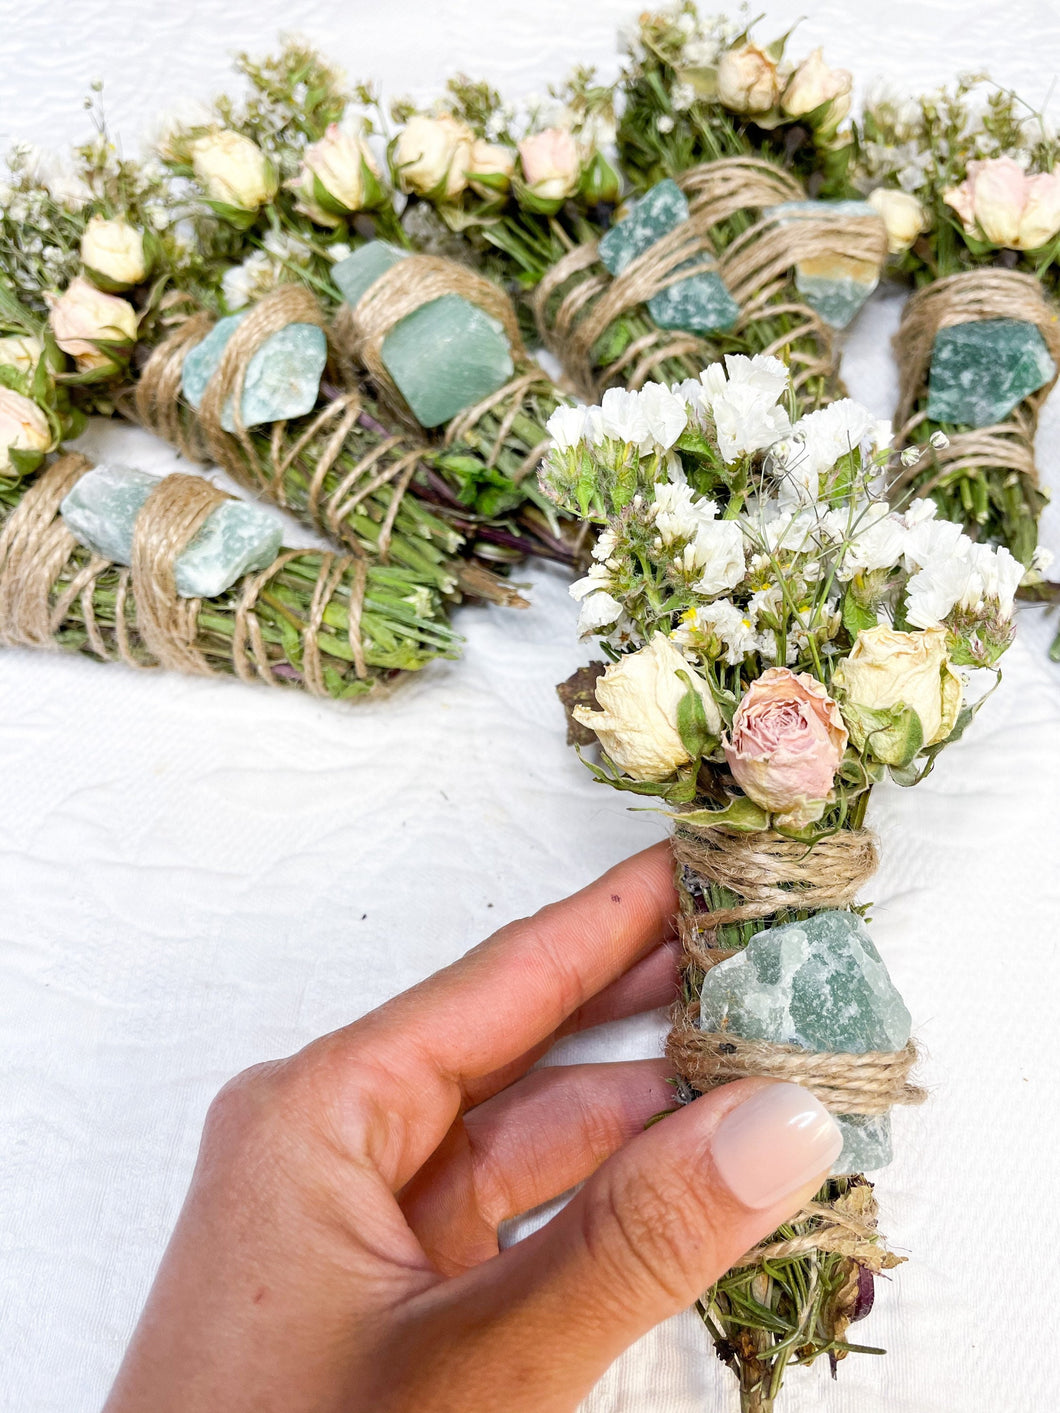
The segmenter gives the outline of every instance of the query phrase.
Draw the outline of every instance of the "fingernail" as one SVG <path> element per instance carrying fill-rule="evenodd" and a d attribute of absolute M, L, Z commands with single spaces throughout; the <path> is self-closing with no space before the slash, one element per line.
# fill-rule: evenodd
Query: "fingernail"
<path fill-rule="evenodd" d="M 844 1139 L 834 1119 L 812 1093 L 795 1083 L 774 1083 L 757 1091 L 723 1118 L 714 1133 L 711 1148 L 716 1171 L 735 1197 L 745 1206 L 754 1209 L 770 1207 L 829 1170 L 841 1151 Z"/>

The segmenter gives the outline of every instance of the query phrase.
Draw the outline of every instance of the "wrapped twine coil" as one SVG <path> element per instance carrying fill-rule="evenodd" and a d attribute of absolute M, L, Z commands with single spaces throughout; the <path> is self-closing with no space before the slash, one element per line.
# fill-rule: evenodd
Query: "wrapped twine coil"
<path fill-rule="evenodd" d="M 265 495 L 280 508 L 291 509 L 286 480 L 292 466 L 316 438 L 323 438 L 307 490 L 306 518 L 347 545 L 355 556 L 364 553 L 353 537 L 343 531 L 345 522 L 372 493 L 389 484 L 395 489 L 378 537 L 378 557 L 385 562 L 400 503 L 427 450 L 421 446 L 410 446 L 402 436 L 387 437 L 326 491 L 325 482 L 364 410 L 360 390 L 352 385 L 329 402 L 293 434 L 286 420 L 270 424 L 268 457 L 263 457 L 241 418 L 243 388 L 251 359 L 270 337 L 292 323 L 312 324 L 327 331 L 326 322 L 315 295 L 303 287 L 291 285 L 275 289 L 257 304 L 234 330 L 209 381 L 198 412 L 190 415 L 180 399 L 184 356 L 208 334 L 214 323 L 204 312 L 185 319 L 151 355 L 142 373 L 134 394 L 136 418 L 194 462 L 219 464 L 241 484 Z M 220 420 L 226 408 L 231 408 L 235 432 L 226 432 Z"/>
<path fill-rule="evenodd" d="M 899 403 L 895 416 L 898 447 L 908 445 L 927 413 L 914 410 L 927 395 L 931 361 L 936 336 L 941 329 L 966 323 L 1002 318 L 1028 322 L 1040 330 L 1056 368 L 1060 371 L 1060 325 L 1055 307 L 1050 303 L 1039 280 L 1027 273 L 995 268 L 985 268 L 949 276 L 923 288 L 908 299 L 893 343 L 900 373 Z M 1047 384 L 1024 400 L 1001 423 L 952 434 L 946 447 L 931 450 L 935 471 L 923 482 L 923 464 L 905 468 L 893 484 L 892 492 L 900 492 L 917 479 L 919 494 L 927 495 L 951 474 L 1000 467 L 1019 473 L 1034 486 L 1039 485 L 1034 449 L 1038 412 L 1057 381 L 1056 372 Z"/>
<path fill-rule="evenodd" d="M 38 474 L 0 531 L 0 643 L 55 650 L 72 606 L 78 601 L 88 644 L 96 657 L 137 667 L 161 667 L 198 675 L 229 675 L 205 654 L 197 633 L 202 600 L 179 598 L 175 586 L 175 562 L 213 510 L 229 497 L 199 477 L 177 474 L 163 478 L 139 511 L 134 530 L 131 566 L 124 569 L 95 554 L 63 584 L 60 580 L 82 550 L 58 512 L 63 499 L 93 464 L 80 455 L 66 455 Z M 363 559 L 323 552 L 308 621 L 301 638 L 304 686 L 314 695 L 327 695 L 318 640 L 327 606 L 341 588 L 348 601 L 349 642 L 358 678 L 369 677 L 360 629 L 367 581 L 367 565 Z M 242 680 L 284 685 L 273 672 L 255 607 L 262 592 L 287 563 L 307 552 L 286 550 L 264 570 L 239 581 L 230 660 L 233 673 Z M 117 574 L 115 625 L 105 630 L 94 609 L 96 581 L 105 573 Z"/>
<path fill-rule="evenodd" d="M 669 359 L 689 357 L 704 365 L 717 355 L 709 337 L 656 328 L 632 342 L 618 357 L 598 370 L 593 361 L 593 349 L 612 323 L 662 290 L 693 275 L 713 270 L 720 276 L 741 311 L 731 335 L 739 338 L 759 319 L 787 318 L 793 326 L 767 343 L 762 352 L 788 355 L 796 388 L 818 375 L 831 379 L 833 396 L 841 394 L 833 329 L 795 293 L 785 294 L 795 264 L 827 252 L 879 271 L 886 256 L 886 233 L 878 216 L 841 215 L 828 210 L 774 214 L 769 208 L 807 198 L 804 189 L 793 177 L 759 158 L 721 159 L 692 168 L 676 179 L 689 201 L 689 217 L 612 277 L 599 262 L 598 241 L 585 243 L 562 257 L 540 283 L 534 295 L 534 313 L 544 342 L 562 361 L 579 393 L 591 401 L 616 382 L 639 388 Z M 711 243 L 712 230 L 738 213 L 761 211 L 751 227 L 719 253 Z"/>
<path fill-rule="evenodd" d="M 503 326 L 516 370 L 514 378 L 451 420 L 442 443 L 448 447 L 465 439 L 485 414 L 504 404 L 506 409 L 486 462 L 494 466 L 524 401 L 535 390 L 555 399 L 556 389 L 544 371 L 530 359 L 524 345 L 515 308 L 505 291 L 498 285 L 457 262 L 438 256 L 412 254 L 398 261 L 375 280 L 353 305 L 343 304 L 334 318 L 334 334 L 346 364 L 348 380 L 355 378 L 357 367 L 369 375 L 389 410 L 411 428 L 422 431 L 389 373 L 382 353 L 386 337 L 400 321 L 418 309 L 446 295 L 455 295 L 482 309 Z M 537 466 L 549 445 L 547 439 L 530 450 L 513 477 L 516 483 Z"/>
<path fill-rule="evenodd" d="M 702 974 L 735 952 L 716 946 L 716 929 L 731 924 L 762 921 L 786 910 L 814 911 L 847 907 L 878 866 L 874 837 L 866 830 L 845 830 L 809 846 L 771 832 L 740 834 L 682 824 L 678 818 L 673 840 L 681 906 L 678 922 L 683 966 L 697 995 Z M 760 1076 L 803 1084 L 834 1114 L 881 1115 L 897 1103 L 919 1104 L 927 1095 L 908 1078 L 918 1056 L 914 1041 L 896 1052 L 811 1052 L 792 1045 L 747 1040 L 726 1031 L 709 1032 L 699 1029 L 699 1004 L 677 1002 L 665 1051 L 677 1075 L 700 1094 L 738 1078 Z M 738 1265 L 748 1265 L 814 1250 L 835 1251 L 878 1263 L 884 1250 L 875 1244 L 875 1206 L 856 1217 L 841 1203 L 811 1204 L 793 1221 L 810 1229 L 788 1242 L 767 1244 L 746 1255 Z M 711 911 L 699 906 L 706 884 L 723 887 L 741 899 L 731 907 Z"/>

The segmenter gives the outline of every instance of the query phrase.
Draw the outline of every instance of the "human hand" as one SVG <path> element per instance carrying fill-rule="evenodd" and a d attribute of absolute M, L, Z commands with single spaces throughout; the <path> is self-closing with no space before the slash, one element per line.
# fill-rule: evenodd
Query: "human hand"
<path fill-rule="evenodd" d="M 673 1103 L 663 1060 L 528 1069 L 558 1035 L 665 1004 L 675 994 L 676 954 L 666 939 L 676 905 L 669 849 L 659 845 L 620 865 L 570 899 L 507 926 L 453 965 L 353 1024 L 320 1039 L 289 1059 L 255 1067 L 228 1084 L 211 1107 L 190 1192 L 104 1413 L 487 1413 L 559 1413 L 571 1410 L 623 1349 L 658 1322 L 690 1305 L 735 1260 L 811 1198 L 841 1147 L 837 1127 L 813 1096 L 794 1085 L 744 1079 L 709 1094 L 644 1131 L 645 1121 Z M 497 1224 L 586 1180 L 585 1186 L 547 1226 L 501 1254 Z"/>

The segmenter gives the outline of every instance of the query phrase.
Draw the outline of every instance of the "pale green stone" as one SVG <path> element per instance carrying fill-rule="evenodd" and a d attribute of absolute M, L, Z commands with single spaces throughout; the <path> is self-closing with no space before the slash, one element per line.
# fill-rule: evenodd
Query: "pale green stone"
<path fill-rule="evenodd" d="M 502 324 L 475 304 L 456 294 L 446 294 L 424 305 L 400 320 L 384 339 L 381 351 L 383 362 L 418 422 L 425 428 L 440 425 L 499 389 L 514 375 L 509 338 Z M 347 302 L 354 305 L 377 278 L 409 253 L 375 240 L 364 245 L 333 267 L 333 280 Z"/>
<path fill-rule="evenodd" d="M 1002 422 L 1022 400 L 1046 385 L 1054 376 L 1056 368 L 1040 329 L 1028 322 L 1008 319 L 992 319 L 960 324 L 940 329 L 934 340 L 929 375 L 929 394 L 926 417 L 933 421 L 976 428 Z"/>
<path fill-rule="evenodd" d="M 795 285 L 805 301 L 830 326 L 838 329 L 845 328 L 861 309 L 879 282 L 879 268 L 874 262 L 827 251 L 819 253 L 795 265 Z M 870 203 L 853 200 L 789 202 L 770 208 L 770 215 L 779 216 L 783 225 L 817 215 L 823 210 L 839 215 L 879 217 Z"/>
<path fill-rule="evenodd" d="M 664 179 L 651 188 L 634 204 L 629 214 L 614 224 L 600 240 L 598 249 L 600 260 L 612 275 L 618 275 L 636 258 L 644 253 L 662 237 L 689 218 L 689 206 L 686 198 L 673 179 Z"/>
<path fill-rule="evenodd" d="M 282 544 L 282 523 L 276 514 L 258 505 L 229 499 L 216 508 L 175 562 L 175 585 L 180 597 L 217 597 L 247 572 L 265 568 L 274 560 Z M 83 476 L 63 500 L 60 511 L 73 536 L 86 548 L 115 563 L 128 566 L 131 561 L 134 527 L 140 510 L 162 478 L 126 465 L 101 463 Z"/>
<path fill-rule="evenodd" d="M 599 241 L 599 258 L 612 275 L 618 275 L 633 261 L 689 217 L 688 201 L 675 182 L 667 178 L 654 186 L 636 203 L 629 215 L 614 225 Z M 670 285 L 648 299 L 647 308 L 654 322 L 662 328 L 702 333 L 718 332 L 731 328 L 739 316 L 739 308 L 716 271 L 702 271 Z M 705 256 L 688 262 L 688 269 L 703 264 Z"/>
<path fill-rule="evenodd" d="M 910 1038 L 911 1018 L 859 915 L 845 911 L 825 911 L 808 919 L 757 933 L 743 950 L 712 968 L 703 980 L 699 1024 L 707 1031 L 727 1030 L 741 1038 L 797 1045 L 812 1051 L 893 1051 L 902 1049 Z M 879 1117 L 850 1116 L 837 1119 L 844 1134 L 844 1148 L 832 1171 L 838 1174 L 884 1167 L 891 1159 L 890 1123 L 887 1115 Z"/>
<path fill-rule="evenodd" d="M 654 322 L 661 328 L 700 333 L 710 333 L 728 330 L 734 325 L 739 315 L 739 307 L 719 275 L 711 270 L 688 277 L 665 288 L 647 300 L 647 308 Z"/>
<path fill-rule="evenodd" d="M 322 329 L 313 324 L 293 323 L 272 334 L 253 354 L 248 364 L 242 394 L 241 413 L 244 426 L 249 427 L 299 416 L 311 411 L 316 404 L 327 355 L 326 337 Z M 219 320 L 207 336 L 186 354 L 182 369 L 182 391 L 187 400 L 196 411 L 200 406 L 210 379 L 217 367 L 227 343 L 250 310 Z M 234 433 L 236 429 L 230 400 L 222 412 L 221 423 L 225 430 Z"/>

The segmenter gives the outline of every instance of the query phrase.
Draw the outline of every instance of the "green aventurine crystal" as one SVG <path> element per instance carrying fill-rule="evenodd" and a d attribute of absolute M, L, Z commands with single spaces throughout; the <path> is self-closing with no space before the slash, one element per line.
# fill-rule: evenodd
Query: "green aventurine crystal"
<path fill-rule="evenodd" d="M 613 226 L 599 241 L 599 258 L 612 275 L 618 275 L 633 261 L 689 217 L 688 200 L 673 180 L 665 179 L 654 186 L 636 203 L 630 214 Z M 705 271 L 678 281 L 655 294 L 647 302 L 649 314 L 658 327 L 704 333 L 723 331 L 732 327 L 740 311 L 719 275 L 713 271 Z M 689 261 L 688 269 L 703 261 Z"/>
<path fill-rule="evenodd" d="M 408 314 L 386 335 L 382 347 L 383 362 L 419 424 L 425 428 L 440 425 L 503 386 L 512 376 L 514 369 L 508 337 L 501 323 L 472 302 L 456 294 L 445 294 Z M 409 253 L 378 240 L 364 245 L 333 267 L 332 278 L 346 301 L 354 306 L 376 279 Z"/>
<path fill-rule="evenodd" d="M 893 984 L 861 918 L 851 911 L 824 911 L 803 920 L 757 933 L 742 951 L 713 967 L 705 976 L 701 991 L 700 1025 L 705 1031 L 728 1031 L 744 1039 L 796 1045 L 811 1051 L 867 1052 L 900 1050 L 910 1039 L 910 1014 Z M 837 1174 L 868 1171 L 888 1165 L 892 1157 L 889 1115 L 876 1117 L 844 1116 L 837 1119 L 844 1136 L 844 1147 L 832 1171 Z"/>
<path fill-rule="evenodd" d="M 797 263 L 795 267 L 795 285 L 808 305 L 830 326 L 837 329 L 845 328 L 854 318 L 878 284 L 880 270 L 874 262 L 831 251 L 823 251 Z M 780 218 L 781 225 L 826 214 L 879 217 L 870 203 L 854 200 L 784 202 L 769 209 L 769 214 Z"/>
<path fill-rule="evenodd" d="M 276 514 L 257 505 L 231 499 L 221 504 L 210 514 L 195 537 L 175 560 L 175 585 L 180 597 L 218 597 L 244 574 L 271 565 L 282 545 L 282 523 Z M 134 527 L 139 511 L 162 478 L 126 465 L 102 463 L 85 474 L 64 498 L 60 509 L 64 520 L 77 541 L 93 552 L 117 564 L 128 566 L 131 562 Z"/>
<path fill-rule="evenodd" d="M 935 337 L 930 364 L 927 418 L 933 421 L 977 428 L 1002 422 L 1021 401 L 1050 382 L 1057 370 L 1040 330 L 1029 322 L 1007 319 L 991 319 L 960 324 L 940 329 Z"/>
<path fill-rule="evenodd" d="M 293 323 L 274 333 L 258 348 L 249 361 L 244 381 L 241 408 L 243 426 L 249 427 L 296 417 L 311 411 L 315 407 L 327 356 L 327 342 L 323 330 L 313 324 Z M 209 382 L 228 342 L 250 310 L 219 320 L 207 336 L 186 354 L 182 369 L 182 391 L 189 404 L 198 411 Z M 230 401 L 222 411 L 221 423 L 226 432 L 236 432 Z"/>

